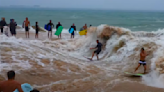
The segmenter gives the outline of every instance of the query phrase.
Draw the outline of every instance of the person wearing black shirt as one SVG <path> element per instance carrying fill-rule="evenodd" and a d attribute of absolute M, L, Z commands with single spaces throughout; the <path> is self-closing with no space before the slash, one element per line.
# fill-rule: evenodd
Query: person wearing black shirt
<path fill-rule="evenodd" d="M 17 25 L 15 21 L 14 23 L 14 19 L 11 19 L 11 21 L 9 25 L 11 34 L 13 35 L 11 36 L 16 36 L 16 27 Z"/>
<path fill-rule="evenodd" d="M 39 30 L 38 22 L 37 21 L 35 26 L 36 30 L 36 33 L 35 38 L 38 38 L 38 34 Z"/>
<path fill-rule="evenodd" d="M 59 27 L 60 26 L 62 26 L 60 23 L 59 21 L 58 24 L 56 26 L 56 32 Z M 60 38 L 61 38 L 61 34 L 57 37 Z"/>
<path fill-rule="evenodd" d="M 2 17 L 2 20 L 0 22 L 1 33 L 3 33 L 3 30 L 4 26 L 8 25 L 7 24 L 4 17 L 3 19 Z"/>
<path fill-rule="evenodd" d="M 92 49 L 96 49 L 96 48 L 98 49 L 93 52 L 91 60 L 92 60 L 92 59 L 94 55 L 95 52 L 97 55 L 97 60 L 99 60 L 98 54 L 101 52 L 102 45 L 99 41 L 98 39 L 97 41 L 97 46 L 94 48 L 89 48 Z"/>
<path fill-rule="evenodd" d="M 50 30 L 48 30 L 48 39 L 49 37 L 49 32 L 50 34 L 50 38 L 52 38 L 52 29 L 54 26 L 54 25 L 51 21 L 50 19 L 50 22 L 46 25 L 48 26 L 46 27 L 51 26 Z"/>
<path fill-rule="evenodd" d="M 73 24 L 70 28 L 70 29 L 73 28 L 74 30 L 71 34 L 71 38 L 74 38 L 74 34 L 75 36 L 74 31 L 76 31 L 76 26 Z"/>

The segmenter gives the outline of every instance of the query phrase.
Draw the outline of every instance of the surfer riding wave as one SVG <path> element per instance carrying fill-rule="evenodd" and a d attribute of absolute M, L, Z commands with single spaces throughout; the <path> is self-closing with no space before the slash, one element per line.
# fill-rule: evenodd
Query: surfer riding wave
<path fill-rule="evenodd" d="M 92 49 L 96 49 L 96 48 L 98 49 L 93 52 L 91 60 L 92 60 L 92 59 L 94 55 L 94 53 L 96 53 L 97 59 L 98 61 L 99 59 L 99 57 L 98 56 L 101 51 L 102 44 L 98 41 L 100 40 L 97 40 L 97 46 L 94 48 L 89 48 Z"/>
<path fill-rule="evenodd" d="M 144 73 L 146 73 L 146 64 L 145 59 L 148 54 L 144 51 L 144 48 L 141 48 L 140 59 L 139 63 L 136 69 L 135 68 L 135 73 L 142 64 L 144 67 Z"/>

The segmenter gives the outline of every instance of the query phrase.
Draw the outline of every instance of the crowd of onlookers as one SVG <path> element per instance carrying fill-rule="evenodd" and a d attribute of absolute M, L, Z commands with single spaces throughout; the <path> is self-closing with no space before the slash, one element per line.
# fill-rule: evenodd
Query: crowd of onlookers
<path fill-rule="evenodd" d="M 17 25 L 15 21 L 14 23 L 14 19 L 10 19 L 10 23 L 8 25 L 6 22 L 4 16 L 0 22 L 1 35 L 3 33 L 5 33 L 8 37 L 8 30 L 4 31 L 4 27 L 7 26 L 11 29 L 10 30 L 12 36 L 16 36 L 16 27 Z"/>
<path fill-rule="evenodd" d="M 10 32 L 12 36 L 16 36 L 16 30 L 17 24 L 14 19 L 10 19 L 10 23 L 8 25 L 6 22 L 4 17 L 3 16 L 1 22 L 0 20 L 0 24 L 1 34 L 5 33 L 8 37 L 8 30 L 4 31 L 4 30 L 7 25 L 7 30 L 9 27 L 10 31 Z M 24 29 L 25 27 L 25 34 L 26 38 L 29 38 L 29 31 L 30 27 L 29 29 L 30 23 L 30 22 L 26 16 L 25 22 L 24 20 L 22 26 Z M 54 27 L 54 25 L 51 20 L 50 20 L 48 24 L 47 25 L 47 26 L 51 26 L 51 27 L 48 31 L 47 29 L 48 33 L 48 38 L 52 38 L 52 30 Z M 38 24 L 38 22 L 35 23 L 35 27 L 36 33 L 35 34 L 35 38 L 38 38 L 38 33 L 39 35 L 40 28 Z M 70 29 L 73 28 L 74 30 L 71 34 L 71 38 L 74 38 L 75 33 L 73 32 L 76 31 L 76 27 L 75 24 L 72 24 L 70 28 Z M 62 25 L 59 21 L 57 25 L 56 23 L 56 30 L 60 27 L 58 26 L 62 26 Z M 87 25 L 86 24 L 82 27 L 82 31 L 83 30 L 87 29 Z M 57 37 L 60 38 L 61 38 L 61 34 Z"/>

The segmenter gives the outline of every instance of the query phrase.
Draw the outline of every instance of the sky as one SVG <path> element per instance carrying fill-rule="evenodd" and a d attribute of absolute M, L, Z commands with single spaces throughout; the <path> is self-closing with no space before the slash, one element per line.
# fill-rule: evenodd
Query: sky
<path fill-rule="evenodd" d="M 38 5 L 42 7 L 53 8 L 74 8 L 79 9 L 77 8 L 92 9 L 105 9 L 110 10 L 110 9 L 127 10 L 164 10 L 164 0 L 0 0 L 0 6 L 4 6 L 17 5 L 29 6 Z"/>

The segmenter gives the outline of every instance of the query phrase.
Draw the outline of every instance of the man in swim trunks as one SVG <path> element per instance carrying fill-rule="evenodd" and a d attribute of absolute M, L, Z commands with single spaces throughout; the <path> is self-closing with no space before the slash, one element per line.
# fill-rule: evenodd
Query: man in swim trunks
<path fill-rule="evenodd" d="M 25 31 L 26 39 L 28 37 L 29 39 L 29 30 L 30 22 L 26 16 L 26 20 L 24 22 L 25 26 L 25 30 L 26 32 Z"/>
<path fill-rule="evenodd" d="M 0 92 L 12 92 L 16 90 L 17 88 L 19 92 L 23 92 L 21 86 L 21 84 L 19 82 L 15 81 L 15 72 L 13 71 L 9 71 L 8 73 L 7 71 L 8 80 L 0 82 Z"/>
<path fill-rule="evenodd" d="M 135 68 L 135 73 L 142 64 L 144 67 L 144 73 L 146 73 L 146 63 L 145 59 L 148 54 L 144 51 L 144 48 L 141 48 L 140 59 L 139 63 L 136 69 Z"/>
<path fill-rule="evenodd" d="M 52 29 L 48 30 L 48 38 L 52 38 L 52 30 L 54 26 L 54 25 L 51 21 L 51 19 L 47 25 L 48 26 L 46 27 L 51 26 L 51 28 Z M 50 33 L 50 37 L 49 35 Z"/>
<path fill-rule="evenodd" d="M 97 40 L 97 46 L 94 48 L 89 48 L 92 49 L 96 49 L 96 48 L 98 49 L 93 52 L 91 60 L 92 60 L 92 59 L 94 55 L 94 53 L 96 53 L 97 59 L 98 61 L 99 59 L 98 55 L 101 51 L 102 44 L 98 41 L 100 40 Z"/>

